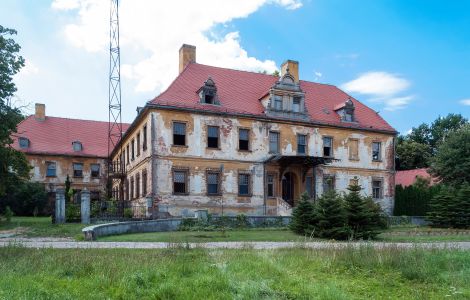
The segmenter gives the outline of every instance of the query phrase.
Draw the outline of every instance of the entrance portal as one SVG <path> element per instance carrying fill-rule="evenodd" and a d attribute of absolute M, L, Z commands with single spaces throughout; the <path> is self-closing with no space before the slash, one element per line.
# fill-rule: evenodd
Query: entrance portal
<path fill-rule="evenodd" d="M 292 206 L 294 205 L 295 185 L 295 175 L 290 172 L 286 172 L 282 178 L 282 196 L 283 200 L 290 204 Z"/>

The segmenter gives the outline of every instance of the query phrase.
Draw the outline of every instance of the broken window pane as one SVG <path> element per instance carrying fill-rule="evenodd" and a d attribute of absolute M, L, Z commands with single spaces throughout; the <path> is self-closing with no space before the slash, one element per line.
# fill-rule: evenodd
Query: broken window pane
<path fill-rule="evenodd" d="M 377 160 L 381 160 L 381 143 L 379 142 L 373 142 L 372 145 L 372 160 L 379 161 Z"/>
<path fill-rule="evenodd" d="M 247 129 L 239 129 L 239 150 L 249 150 L 249 130 Z"/>
<path fill-rule="evenodd" d="M 323 137 L 323 156 L 327 157 L 331 157 L 333 156 L 332 145 L 332 138 L 330 137 Z"/>
<path fill-rule="evenodd" d="M 207 147 L 210 148 L 218 148 L 218 147 L 219 141 L 218 143 L 219 137 L 219 128 L 215 126 L 208 126 L 208 134 Z"/>
<path fill-rule="evenodd" d="M 185 134 L 186 136 L 186 125 L 185 123 L 175 122 L 173 124 L 173 145 L 177 145 L 184 146 L 186 145 L 186 139 Z"/>

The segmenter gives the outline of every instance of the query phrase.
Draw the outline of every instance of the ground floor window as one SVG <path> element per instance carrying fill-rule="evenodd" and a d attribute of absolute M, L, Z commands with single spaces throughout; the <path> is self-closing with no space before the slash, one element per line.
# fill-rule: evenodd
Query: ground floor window
<path fill-rule="evenodd" d="M 314 197 L 314 186 L 313 177 L 311 176 L 307 176 L 306 179 L 306 191 L 309 197 L 312 198 Z"/>
<path fill-rule="evenodd" d="M 173 170 L 173 193 L 176 194 L 187 194 L 188 192 L 188 170 Z"/>
<path fill-rule="evenodd" d="M 335 189 L 335 177 L 332 175 L 324 175 L 323 180 L 323 192 L 325 193 L 330 191 L 334 191 Z"/>
<path fill-rule="evenodd" d="M 243 174 L 239 174 L 238 179 L 238 194 L 241 196 L 249 196 L 250 194 L 250 174 L 245 174 L 241 173 Z"/>
<path fill-rule="evenodd" d="M 267 196 L 270 197 L 274 197 L 274 190 L 275 192 L 274 183 L 275 185 L 274 175 L 270 174 L 267 177 Z"/>
<path fill-rule="evenodd" d="M 218 195 L 220 192 L 220 174 L 219 172 L 209 171 L 207 173 L 207 194 L 210 195 Z"/>
<path fill-rule="evenodd" d="M 383 181 L 380 179 L 374 179 L 372 182 L 372 197 L 375 199 L 379 199 L 383 198 Z"/>

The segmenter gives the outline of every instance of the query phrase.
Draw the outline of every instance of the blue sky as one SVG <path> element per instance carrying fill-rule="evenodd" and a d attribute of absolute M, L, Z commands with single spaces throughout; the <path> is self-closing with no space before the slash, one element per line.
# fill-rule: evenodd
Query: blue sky
<path fill-rule="evenodd" d="M 286 59 L 299 60 L 301 79 L 333 84 L 341 87 L 377 111 L 400 132 L 405 132 L 412 127 L 450 113 L 460 113 L 470 118 L 470 1 L 385 1 L 294 0 L 206 1 L 173 1 L 162 6 L 160 2 L 122 0 L 121 9 L 123 117 L 129 123 L 135 116 L 135 109 L 161 92 L 177 74 L 177 50 L 182 43 L 196 44 L 199 63 L 256 71 L 261 70 L 273 71 Z M 27 103 L 42 102 L 46 104 L 48 115 L 107 120 L 107 93 L 108 55 L 107 51 L 108 1 L 94 0 L 55 0 L 51 1 L 3 0 L 0 4 L 0 25 L 18 29 L 17 41 L 23 46 L 22 53 L 27 60 L 27 67 L 17 77 L 19 101 Z M 181 13 L 182 4 L 187 8 Z"/>

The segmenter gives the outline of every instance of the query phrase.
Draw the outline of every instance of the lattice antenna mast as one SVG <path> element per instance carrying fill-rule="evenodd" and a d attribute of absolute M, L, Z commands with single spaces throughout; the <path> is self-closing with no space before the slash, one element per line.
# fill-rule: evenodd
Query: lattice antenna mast
<path fill-rule="evenodd" d="M 118 12 L 119 0 L 110 0 L 110 38 L 109 83 L 109 112 L 108 135 L 108 156 L 122 138 L 121 98 L 120 67 L 120 57 L 119 34 L 119 14 Z M 110 168 L 108 168 L 108 177 L 109 175 Z"/>

